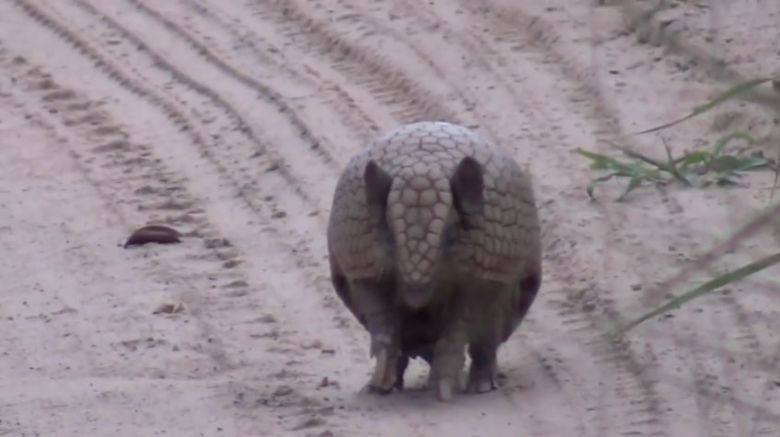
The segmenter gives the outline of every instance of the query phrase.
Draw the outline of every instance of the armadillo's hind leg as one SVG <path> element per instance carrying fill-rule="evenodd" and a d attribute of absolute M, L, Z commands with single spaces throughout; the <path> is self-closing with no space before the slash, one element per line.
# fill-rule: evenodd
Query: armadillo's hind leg
<path fill-rule="evenodd" d="M 472 393 L 482 393 L 497 389 L 497 347 L 495 342 L 484 342 L 482 343 L 473 343 L 469 345 L 469 355 L 472 361 L 470 366 L 469 375 L 467 386 L 467 392 Z"/>
<path fill-rule="evenodd" d="M 408 366 L 409 360 L 409 356 L 404 354 L 405 355 L 400 356 L 397 362 L 396 373 L 396 379 L 395 388 L 399 390 L 399 391 L 403 390 L 404 386 L 404 374 Z"/>

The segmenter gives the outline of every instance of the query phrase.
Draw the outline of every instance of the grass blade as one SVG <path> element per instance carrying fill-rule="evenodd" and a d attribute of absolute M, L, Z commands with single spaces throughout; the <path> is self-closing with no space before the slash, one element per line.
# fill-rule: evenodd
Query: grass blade
<path fill-rule="evenodd" d="M 745 159 L 740 160 L 739 164 L 735 170 L 741 172 L 767 167 L 771 167 L 772 163 L 768 160 L 764 158 L 756 157 L 743 158 Z"/>
<path fill-rule="evenodd" d="M 716 141 L 713 151 L 713 158 L 719 157 L 726 145 L 735 139 L 742 139 L 746 141 L 749 145 L 753 145 L 756 143 L 756 139 L 751 135 L 747 132 L 743 131 L 736 131 L 722 137 Z"/>
<path fill-rule="evenodd" d="M 622 151 L 626 155 L 637 160 L 647 163 L 657 168 L 650 170 L 637 166 L 635 168 L 644 178 L 658 181 L 658 170 L 672 174 L 674 177 L 681 178 L 681 177 L 674 167 L 670 167 L 670 165 L 654 159 L 635 151 L 623 146 L 612 143 L 614 147 Z M 670 157 L 670 161 L 673 161 L 671 155 L 667 155 Z M 670 154 L 669 150 L 667 148 L 667 153 Z M 683 177 L 683 182 L 687 182 L 684 179 Z"/>
<path fill-rule="evenodd" d="M 617 201 L 620 202 L 633 190 L 640 186 L 642 179 L 640 176 L 633 176 L 630 180 L 628 185 L 624 192 L 617 198 Z"/>
<path fill-rule="evenodd" d="M 676 158 L 674 162 L 676 164 L 681 164 L 683 168 L 686 168 L 693 165 L 703 165 L 708 163 L 714 156 L 709 151 L 703 150 L 698 150 L 689 153 L 680 158 Z"/>
<path fill-rule="evenodd" d="M 587 186 L 586 191 L 590 199 L 595 199 L 593 192 L 597 184 L 608 180 L 616 176 L 622 175 L 623 174 L 618 172 L 614 172 L 607 175 L 599 177 L 591 181 Z"/>
<path fill-rule="evenodd" d="M 602 170 L 625 171 L 629 169 L 626 166 L 618 161 L 614 158 L 601 154 L 579 148 L 575 151 L 583 156 L 584 156 L 592 161 L 591 169 L 598 170 Z"/>
<path fill-rule="evenodd" d="M 662 170 L 667 171 L 668 170 L 665 164 L 640 153 L 621 146 L 616 146 L 625 154 L 628 156 L 654 166 Z"/>
<path fill-rule="evenodd" d="M 723 286 L 740 280 L 750 275 L 780 262 L 780 252 L 779 252 L 717 277 L 679 296 L 672 299 L 655 309 L 634 320 L 618 330 L 618 334 L 626 332 L 649 319 L 677 308 L 686 303 L 700 296 L 711 292 Z"/>
<path fill-rule="evenodd" d="M 649 129 L 635 133 L 633 135 L 638 135 L 652 132 L 664 129 L 673 126 L 712 109 L 724 102 L 736 96 L 760 85 L 776 79 L 777 78 L 759 78 L 746 81 L 738 84 L 727 90 L 708 102 L 693 108 L 691 113 L 681 118 L 671 122 Z"/>
<path fill-rule="evenodd" d="M 667 166 L 668 170 L 673 176 L 684 184 L 690 185 L 689 180 L 680 173 L 676 165 L 675 160 L 672 155 L 671 150 L 665 140 L 664 145 L 667 156 L 668 163 Z"/>

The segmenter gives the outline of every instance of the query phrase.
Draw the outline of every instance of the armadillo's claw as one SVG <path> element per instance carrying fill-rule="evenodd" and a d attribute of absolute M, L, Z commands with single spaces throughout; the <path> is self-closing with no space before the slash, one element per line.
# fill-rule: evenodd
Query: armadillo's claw
<path fill-rule="evenodd" d="M 497 388 L 496 377 L 496 370 L 494 365 L 486 365 L 484 366 L 480 366 L 472 367 L 469 376 L 466 388 L 466 392 L 471 393 L 483 393 L 491 391 Z"/>
<path fill-rule="evenodd" d="M 455 384 L 453 380 L 449 378 L 440 378 L 434 382 L 434 389 L 437 400 L 443 402 L 447 402 L 451 401 L 453 397 Z"/>
<path fill-rule="evenodd" d="M 497 388 L 497 385 L 493 379 L 489 377 L 484 378 L 470 379 L 468 382 L 466 391 L 469 393 L 485 393 L 493 390 Z"/>
<path fill-rule="evenodd" d="M 365 386 L 365 391 L 372 394 L 378 394 L 385 395 L 390 393 L 393 389 L 392 386 L 390 389 L 386 389 L 383 387 L 378 387 L 370 383 Z"/>

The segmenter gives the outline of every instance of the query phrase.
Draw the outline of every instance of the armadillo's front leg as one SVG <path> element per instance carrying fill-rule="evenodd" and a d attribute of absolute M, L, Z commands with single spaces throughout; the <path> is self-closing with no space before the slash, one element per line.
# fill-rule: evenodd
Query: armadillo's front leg
<path fill-rule="evenodd" d="M 368 385 L 369 392 L 387 393 L 393 390 L 396 386 L 398 374 L 399 362 L 401 358 L 397 342 L 392 333 L 388 329 L 380 328 L 374 328 L 374 332 L 371 332 L 371 356 L 375 358 L 375 365 L 374 370 Z"/>
<path fill-rule="evenodd" d="M 381 287 L 369 283 L 361 285 L 354 295 L 358 307 L 362 308 L 366 327 L 369 332 L 371 341 L 370 354 L 375 360 L 375 367 L 367 388 L 369 392 L 389 393 L 396 385 L 399 362 L 401 358 L 399 322 L 392 307 L 391 301 L 387 294 L 383 292 Z"/>
<path fill-rule="evenodd" d="M 460 377 L 465 362 L 464 349 L 467 342 L 465 326 L 460 321 L 456 321 L 447 329 L 445 334 L 442 338 L 438 340 L 434 347 L 432 364 L 429 379 L 429 383 L 432 388 L 437 399 L 444 402 L 451 400 L 456 390 L 458 390 Z"/>
<path fill-rule="evenodd" d="M 468 351 L 471 361 L 466 391 L 470 393 L 481 393 L 488 392 L 497 388 L 497 351 L 500 340 L 501 329 L 506 327 L 501 310 L 497 313 L 488 309 L 487 311 L 475 313 L 471 312 L 468 318 L 470 336 Z M 474 303 L 470 308 L 479 307 Z"/>

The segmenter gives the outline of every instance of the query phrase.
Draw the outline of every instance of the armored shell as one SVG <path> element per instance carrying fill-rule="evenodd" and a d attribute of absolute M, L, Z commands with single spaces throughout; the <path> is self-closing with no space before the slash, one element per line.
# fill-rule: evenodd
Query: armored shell
<path fill-rule="evenodd" d="M 541 281 L 540 232 L 531 179 L 504 149 L 464 127 L 444 122 L 420 122 L 403 126 L 371 142 L 348 162 L 336 185 L 327 233 L 332 279 L 337 293 L 349 309 L 373 335 L 383 330 L 400 337 L 399 381 L 409 356 L 421 355 L 430 363 L 433 359 L 433 345 L 445 335 L 454 313 L 440 310 L 453 307 L 454 292 L 465 294 L 458 305 L 472 306 L 464 312 L 479 312 L 469 334 L 469 341 L 484 345 L 489 361 L 494 362 L 495 348 L 508 337 L 524 317 L 535 297 Z M 378 327 L 388 319 L 398 320 L 398 332 Z M 491 363 L 484 367 L 491 373 Z"/>
<path fill-rule="evenodd" d="M 329 250 L 344 274 L 351 278 L 373 278 L 381 274 L 387 263 L 386 254 L 378 247 L 374 224 L 366 201 L 364 171 L 368 161 L 373 160 L 395 179 L 387 199 L 387 219 L 394 232 L 396 247 L 397 266 L 401 274 L 411 280 L 422 281 L 429 279 L 431 266 L 436 262 L 442 242 L 440 237 L 448 212 L 453 205 L 451 177 L 461 159 L 468 156 L 476 159 L 483 169 L 484 205 L 480 212 L 469 216 L 462 237 L 462 249 L 456 254 L 459 268 L 481 278 L 507 283 L 515 281 L 522 272 L 538 269 L 539 247 L 539 227 L 530 178 L 503 149 L 463 127 L 443 122 L 421 122 L 404 126 L 372 142 L 348 163 L 337 184 L 333 201 L 328 231 Z"/>

